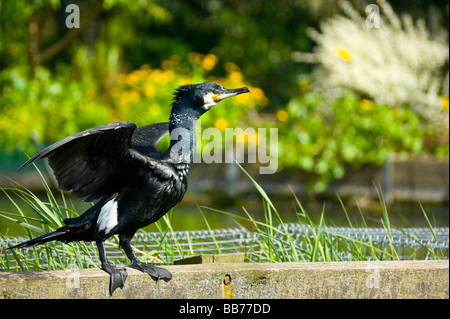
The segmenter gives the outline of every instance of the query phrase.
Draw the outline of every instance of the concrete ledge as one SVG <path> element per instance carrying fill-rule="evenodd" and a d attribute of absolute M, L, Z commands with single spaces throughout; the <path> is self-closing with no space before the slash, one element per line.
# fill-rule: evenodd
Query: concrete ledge
<path fill-rule="evenodd" d="M 449 260 L 440 261 L 397 261 L 375 262 L 287 263 L 271 264 L 267 263 L 255 264 L 244 263 L 232 264 L 206 264 L 166 266 L 173 274 L 172 280 L 168 282 L 160 281 L 156 282 L 147 275 L 132 269 L 127 269 L 129 274 L 125 287 L 116 291 L 112 298 L 251 298 L 425 298 L 449 298 Z M 109 275 L 98 269 L 87 269 L 83 270 L 67 270 L 28 272 L 0 273 L 0 298 L 32 298 L 36 299 L 55 298 L 110 298 L 108 294 Z"/>

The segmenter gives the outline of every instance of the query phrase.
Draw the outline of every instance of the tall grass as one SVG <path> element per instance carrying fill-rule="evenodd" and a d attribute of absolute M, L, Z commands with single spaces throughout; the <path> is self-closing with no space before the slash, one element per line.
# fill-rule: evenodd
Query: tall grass
<path fill-rule="evenodd" d="M 31 238 L 55 230 L 64 225 L 63 220 L 64 218 L 79 216 L 66 199 L 62 191 L 60 195 L 62 203 L 58 203 L 55 195 L 44 178 L 41 172 L 35 167 L 41 177 L 46 196 L 46 201 L 41 199 L 35 194 L 24 186 L 16 182 L 11 180 L 12 188 L 1 188 L 2 193 L 9 199 L 16 209 L 16 212 L 10 212 L 0 211 L 0 216 L 7 220 L 14 221 L 22 226 L 27 237 Z M 74 268 L 72 267 L 85 268 L 96 266 L 95 256 L 91 253 L 94 246 L 92 243 L 81 242 L 77 244 L 72 244 L 54 243 L 37 246 L 32 246 L 32 255 L 25 258 L 21 250 L 10 250 L 13 255 L 17 265 L 9 265 L 9 259 L 5 257 L 7 252 L 6 247 L 0 247 L 0 254 L 3 254 L 5 258 L 0 259 L 2 269 L 8 270 L 13 266 L 17 266 L 22 270 L 39 270 L 44 268 L 49 269 Z M 35 214 L 29 217 L 22 208 L 22 205 L 27 206 Z M 41 262 L 45 260 L 45 267 Z M 5 235 L 1 235 L 4 240 Z"/>
<path fill-rule="evenodd" d="M 270 198 L 261 186 L 240 165 L 236 163 L 251 181 L 261 196 L 264 209 L 264 219 L 260 221 L 256 218 L 243 207 L 244 216 L 238 215 L 212 208 L 201 207 L 218 213 L 225 214 L 234 218 L 238 225 L 253 231 L 258 235 L 259 246 L 246 251 L 247 261 L 258 262 L 268 261 L 273 262 L 293 262 L 306 261 L 310 262 L 321 261 L 333 261 L 352 260 L 356 261 L 373 260 L 400 260 L 399 255 L 393 242 L 393 229 L 398 230 L 407 238 L 423 248 L 422 256 L 438 259 L 448 258 L 447 249 L 435 248 L 423 245 L 419 237 L 391 224 L 385 200 L 380 186 L 375 186 L 383 213 L 381 223 L 389 242 L 380 242 L 372 238 L 361 210 L 359 209 L 363 227 L 355 227 L 351 221 L 343 201 L 337 196 L 347 220 L 350 233 L 345 234 L 339 233 L 327 227 L 325 216 L 325 205 L 323 208 L 318 221 L 312 219 L 292 189 L 292 195 L 297 205 L 297 222 L 302 231 L 290 231 L 288 226 L 282 219 L 277 209 Z M 425 211 L 421 205 L 423 214 L 434 238 L 435 242 L 439 242 L 432 225 Z M 411 250 L 411 258 L 416 258 L 417 250 Z M 244 223 L 251 226 L 244 227 Z"/>
<path fill-rule="evenodd" d="M 387 208 L 380 188 L 376 187 L 383 212 L 382 224 L 389 240 L 388 244 L 372 241 L 369 235 L 361 239 L 361 229 L 370 234 L 360 209 L 363 227 L 354 227 L 350 219 L 342 200 L 338 197 L 348 222 L 349 229 L 355 232 L 351 236 L 334 232 L 327 227 L 324 206 L 318 221 L 313 220 L 307 212 L 294 192 L 291 193 L 297 204 L 298 227 L 301 227 L 301 232 L 290 232 L 290 225 L 284 222 L 279 212 L 266 192 L 240 165 L 236 163 L 252 182 L 259 193 L 263 202 L 264 216 L 262 220 L 255 218 L 247 209 L 243 208 L 244 215 L 239 215 L 204 206 L 198 206 L 214 244 L 216 253 L 222 253 L 221 247 L 203 213 L 206 210 L 231 216 L 238 225 L 253 233 L 254 240 L 250 248 L 242 247 L 241 251 L 245 252 L 248 262 L 278 262 L 364 260 L 398 260 L 399 256 L 392 240 L 392 230 L 397 229 L 410 239 L 417 242 L 426 252 L 426 258 L 431 257 L 435 259 L 447 258 L 447 251 L 422 245 L 414 234 L 404 232 L 401 228 L 397 228 L 390 223 Z M 35 168 L 41 176 L 46 195 L 46 199 L 41 199 L 24 186 L 11 180 L 12 188 L 1 188 L 1 192 L 9 199 L 17 212 L 0 211 L 0 217 L 18 223 L 23 227 L 25 235 L 30 238 L 55 230 L 63 225 L 63 219 L 78 216 L 77 212 L 61 191 L 59 202 L 39 170 Z M 26 250 L 7 250 L 5 246 L 0 246 L 0 271 L 55 269 L 98 267 L 99 261 L 96 246 L 92 243 L 80 242 L 67 244 L 52 242 L 32 247 Z M 198 254 L 192 247 L 187 232 L 188 246 L 178 241 L 170 221 L 172 216 L 172 211 L 155 223 L 158 234 L 159 246 L 155 248 L 141 236 L 142 230 L 138 231 L 133 241 L 135 250 L 142 261 L 167 264 L 171 264 L 177 258 L 183 258 Z M 109 252 L 117 250 L 118 238 L 115 236 L 105 244 Z M 436 241 L 438 240 L 433 227 L 425 211 L 421 205 L 423 214 Z M 31 208 L 34 216 L 27 216 L 22 209 L 23 205 Z M 5 235 L 0 234 L 3 245 L 7 242 Z M 118 261 L 127 265 L 128 260 L 124 257 Z M 8 252 L 13 254 L 14 263 L 7 256 Z M 244 221 L 247 227 L 243 227 Z"/>

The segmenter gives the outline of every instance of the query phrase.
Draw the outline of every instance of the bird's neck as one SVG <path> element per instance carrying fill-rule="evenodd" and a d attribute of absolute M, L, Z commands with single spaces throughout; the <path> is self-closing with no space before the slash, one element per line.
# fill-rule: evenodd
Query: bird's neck
<path fill-rule="evenodd" d="M 199 117 L 192 114 L 181 112 L 172 112 L 169 121 L 170 145 L 167 151 L 166 151 L 169 156 L 171 161 L 177 166 L 184 167 L 192 164 L 196 150 L 196 138 L 195 129 L 198 118 Z"/>

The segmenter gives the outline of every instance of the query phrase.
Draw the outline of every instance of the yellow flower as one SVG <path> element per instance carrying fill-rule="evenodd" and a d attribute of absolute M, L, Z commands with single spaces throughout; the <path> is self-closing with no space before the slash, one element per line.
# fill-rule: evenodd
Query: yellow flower
<path fill-rule="evenodd" d="M 230 72 L 229 76 L 229 80 L 233 83 L 241 83 L 243 80 L 243 76 L 241 72 L 239 71 L 232 71 L 234 72 Z"/>
<path fill-rule="evenodd" d="M 225 127 L 226 129 L 228 126 L 228 122 L 225 118 L 221 117 L 220 117 L 215 120 L 215 127 L 219 129 L 221 131 L 225 131 Z"/>
<path fill-rule="evenodd" d="M 258 145 L 260 138 L 259 134 L 253 131 L 248 132 L 244 131 L 241 131 L 237 133 L 236 138 L 236 142 L 239 144 L 243 145 L 247 144 L 254 145 Z"/>
<path fill-rule="evenodd" d="M 173 80 L 175 76 L 175 74 L 173 70 L 165 70 L 167 71 L 163 72 L 164 82 L 167 83 L 173 81 Z"/>
<path fill-rule="evenodd" d="M 449 110 L 449 97 L 445 96 L 441 96 L 442 102 L 442 108 L 443 110 L 448 112 Z"/>
<path fill-rule="evenodd" d="M 126 83 L 130 86 L 134 86 L 139 81 L 139 77 L 137 73 L 133 72 L 132 72 L 127 76 Z"/>
<path fill-rule="evenodd" d="M 254 103 L 251 103 L 251 96 L 247 94 L 241 94 L 234 97 L 235 102 L 239 104 L 244 105 L 247 107 L 254 107 Z"/>
<path fill-rule="evenodd" d="M 161 79 L 163 71 L 160 69 L 156 69 L 152 70 L 150 75 L 151 81 L 153 81 L 157 83 L 161 82 Z"/>
<path fill-rule="evenodd" d="M 269 102 L 268 98 L 264 95 L 264 91 L 261 89 L 256 87 L 252 87 L 251 89 L 250 87 L 251 96 L 257 100 L 260 106 L 267 106 Z"/>
<path fill-rule="evenodd" d="M 350 61 L 351 60 L 351 56 L 348 50 L 341 48 L 336 48 L 334 52 L 336 55 L 346 61 Z"/>
<path fill-rule="evenodd" d="M 360 107 L 365 110 L 370 111 L 374 109 L 374 102 L 370 100 L 366 99 L 361 99 L 360 103 Z"/>
<path fill-rule="evenodd" d="M 129 102 L 134 103 L 138 103 L 140 100 L 140 93 L 136 91 L 131 91 L 128 96 Z"/>
<path fill-rule="evenodd" d="M 284 110 L 278 110 L 276 113 L 276 115 L 279 121 L 284 122 L 286 122 L 288 120 L 289 116 L 288 112 L 287 112 Z"/>
<path fill-rule="evenodd" d="M 262 89 L 255 87 L 251 89 L 251 94 L 255 99 L 259 100 L 263 98 L 264 98 L 264 93 Z"/>
<path fill-rule="evenodd" d="M 205 58 L 203 59 L 201 63 L 203 68 L 208 71 L 212 70 L 217 63 L 218 61 L 218 57 L 213 54 L 207 54 Z"/>
<path fill-rule="evenodd" d="M 138 80 L 142 80 L 146 78 L 149 74 L 150 73 L 150 69 L 146 68 L 142 68 L 137 70 L 136 70 L 132 72 L 138 79 Z"/>

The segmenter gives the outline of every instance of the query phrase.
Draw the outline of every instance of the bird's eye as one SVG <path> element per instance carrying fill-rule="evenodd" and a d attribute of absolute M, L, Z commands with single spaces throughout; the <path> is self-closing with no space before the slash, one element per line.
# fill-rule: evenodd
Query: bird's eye
<path fill-rule="evenodd" d="M 214 94 L 218 94 L 218 90 L 213 90 L 212 93 Z"/>

